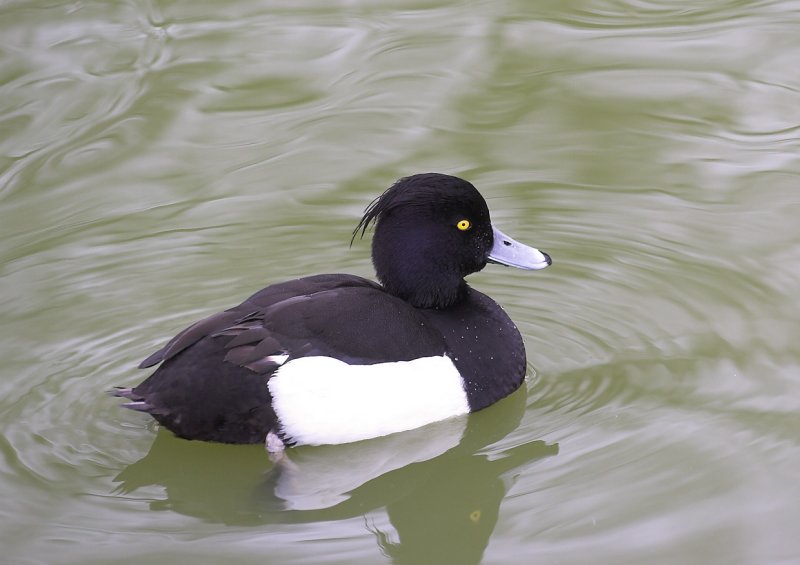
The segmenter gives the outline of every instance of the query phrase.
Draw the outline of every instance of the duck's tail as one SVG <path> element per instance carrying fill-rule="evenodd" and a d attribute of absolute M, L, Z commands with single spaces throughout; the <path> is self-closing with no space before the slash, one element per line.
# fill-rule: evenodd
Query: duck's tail
<path fill-rule="evenodd" d="M 135 393 L 133 388 L 119 387 L 114 387 L 114 389 L 107 391 L 111 396 L 125 398 L 131 401 L 121 405 L 122 407 L 137 411 L 144 412 L 152 414 L 155 407 L 146 402 L 144 397 Z"/>

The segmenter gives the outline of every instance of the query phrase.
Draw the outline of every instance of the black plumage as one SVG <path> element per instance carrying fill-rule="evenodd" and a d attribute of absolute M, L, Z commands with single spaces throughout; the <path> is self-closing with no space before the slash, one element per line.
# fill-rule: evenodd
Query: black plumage
<path fill-rule="evenodd" d="M 159 365 L 151 376 L 135 388 L 118 388 L 113 394 L 131 400 L 125 406 L 151 414 L 157 421 L 183 438 L 236 443 L 262 442 L 270 431 L 280 432 L 280 423 L 273 408 L 267 381 L 285 364 L 302 357 L 327 356 L 356 366 L 445 355 L 451 359 L 463 380 L 470 410 L 482 409 L 517 389 L 524 380 L 526 364 L 524 344 L 515 324 L 493 300 L 469 287 L 463 277 L 482 269 L 493 256 L 494 233 L 485 202 L 473 185 L 455 177 L 431 173 L 401 179 L 370 205 L 352 237 L 374 224 L 373 259 L 380 284 L 352 275 L 317 275 L 267 286 L 237 306 L 204 319 L 186 328 L 140 364 L 140 369 Z M 539 254 L 542 259 L 538 269 L 549 264 L 549 257 Z"/>

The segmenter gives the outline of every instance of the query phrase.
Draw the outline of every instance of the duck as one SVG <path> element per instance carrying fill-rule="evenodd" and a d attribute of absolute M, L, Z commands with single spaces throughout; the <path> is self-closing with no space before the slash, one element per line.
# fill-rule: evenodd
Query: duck
<path fill-rule="evenodd" d="M 553 262 L 548 254 L 511 238 L 492 225 L 486 200 L 471 183 L 459 177 L 438 173 L 422 173 L 401 178 L 369 204 L 352 234 L 350 245 L 372 226 L 372 260 L 378 282 L 350 274 L 320 274 L 269 285 L 238 305 L 189 325 L 139 364 L 139 369 L 156 368 L 138 387 L 116 387 L 111 394 L 126 399 L 123 407 L 148 414 L 179 438 L 239 444 L 264 443 L 269 454 L 281 454 L 286 447 L 351 443 L 409 430 L 484 409 L 517 390 L 525 380 L 527 361 L 523 337 L 501 305 L 469 285 L 464 278 L 491 263 L 527 270 L 541 270 Z"/>

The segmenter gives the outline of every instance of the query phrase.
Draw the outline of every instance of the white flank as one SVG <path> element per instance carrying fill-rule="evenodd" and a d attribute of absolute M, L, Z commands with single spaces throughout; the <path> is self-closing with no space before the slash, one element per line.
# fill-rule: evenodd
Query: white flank
<path fill-rule="evenodd" d="M 469 412 L 469 406 L 460 375 L 450 359 L 446 356 L 421 358 L 412 361 L 383 363 L 371 365 L 351 365 L 330 357 L 307 357 L 290 361 L 281 367 L 269 381 L 272 403 L 285 437 L 299 444 L 315 445 L 348 443 L 416 428 L 434 422 Z"/>

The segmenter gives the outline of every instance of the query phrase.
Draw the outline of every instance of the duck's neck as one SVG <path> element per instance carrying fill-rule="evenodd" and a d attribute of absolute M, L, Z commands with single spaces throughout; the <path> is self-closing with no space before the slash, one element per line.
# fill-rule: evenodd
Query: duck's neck
<path fill-rule="evenodd" d="M 462 301 L 467 294 L 468 286 L 463 278 L 435 270 L 416 268 L 413 262 L 388 262 L 382 265 L 380 261 L 375 261 L 376 274 L 380 282 L 389 293 L 398 297 L 418 308 L 446 309 Z"/>

